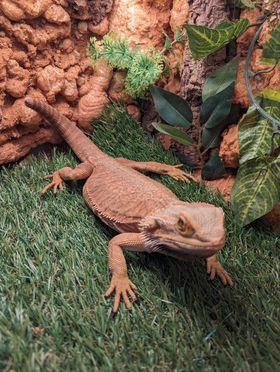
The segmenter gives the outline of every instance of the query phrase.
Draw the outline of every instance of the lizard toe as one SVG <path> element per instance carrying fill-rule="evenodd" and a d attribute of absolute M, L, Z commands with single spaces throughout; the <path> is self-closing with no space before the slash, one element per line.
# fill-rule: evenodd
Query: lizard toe
<path fill-rule="evenodd" d="M 228 285 L 233 286 L 233 282 L 229 274 L 223 268 L 220 263 L 215 263 L 208 265 L 207 266 L 207 271 L 209 275 L 210 273 L 210 280 L 214 280 L 216 276 L 218 276 L 224 285 Z"/>
<path fill-rule="evenodd" d="M 113 313 L 117 312 L 119 308 L 121 300 L 123 300 L 127 309 L 129 310 L 132 308 L 132 304 L 136 299 L 136 294 L 134 293 L 136 289 L 136 286 L 130 281 L 128 277 L 117 277 L 113 275 L 109 289 L 107 291 L 104 296 L 109 297 L 115 290 L 115 297 L 113 309 Z M 130 295 L 131 301 L 129 298 Z"/>
<path fill-rule="evenodd" d="M 53 193 L 56 194 L 58 189 L 61 190 L 65 189 L 64 188 L 63 185 L 63 181 L 58 172 L 56 172 L 51 175 L 48 175 L 44 177 L 44 179 L 48 179 L 52 178 L 52 182 L 51 182 L 43 188 L 43 189 L 40 193 L 42 197 L 48 190 L 52 188 L 53 189 Z"/>

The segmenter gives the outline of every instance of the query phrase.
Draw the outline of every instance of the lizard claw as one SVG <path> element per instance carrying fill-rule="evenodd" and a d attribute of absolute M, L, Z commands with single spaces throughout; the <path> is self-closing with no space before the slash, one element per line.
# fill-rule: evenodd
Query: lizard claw
<path fill-rule="evenodd" d="M 228 285 L 233 286 L 233 282 L 230 276 L 215 257 L 209 257 L 207 260 L 207 273 L 210 274 L 210 280 L 213 280 L 216 276 L 217 275 L 220 279 L 224 285 Z"/>
<path fill-rule="evenodd" d="M 178 169 L 184 165 L 182 164 L 178 164 L 180 165 L 170 166 L 170 170 L 168 170 L 167 174 L 176 180 L 178 180 L 188 182 L 191 180 L 194 182 L 197 182 L 196 178 L 190 174 L 180 169 Z"/>
<path fill-rule="evenodd" d="M 125 306 L 129 311 L 132 307 L 132 302 L 136 301 L 135 289 L 136 291 L 136 286 L 131 282 L 127 276 L 123 277 L 118 277 L 113 275 L 111 281 L 110 287 L 104 295 L 105 297 L 109 297 L 115 290 L 115 299 L 113 309 L 113 313 L 116 313 L 118 311 L 121 299 L 125 302 Z M 128 295 L 130 296 L 131 300 L 129 299 Z"/>
<path fill-rule="evenodd" d="M 57 190 L 57 189 L 62 190 L 64 189 L 63 182 L 63 181 L 58 172 L 54 172 L 53 174 L 45 176 L 44 179 L 51 179 L 52 177 L 52 182 L 45 186 L 41 192 L 40 193 L 42 197 L 49 189 L 53 188 L 53 193 L 56 194 Z"/>

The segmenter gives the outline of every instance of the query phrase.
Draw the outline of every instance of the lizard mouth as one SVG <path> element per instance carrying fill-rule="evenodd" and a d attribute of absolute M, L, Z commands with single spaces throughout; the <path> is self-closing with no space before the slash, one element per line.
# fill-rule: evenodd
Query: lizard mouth
<path fill-rule="evenodd" d="M 223 248 L 225 241 L 225 235 L 220 239 L 213 241 L 201 238 L 201 236 L 198 240 L 195 236 L 188 238 L 176 235 L 177 236 L 171 236 L 158 231 L 157 233 L 153 232 L 153 234 L 143 234 L 142 236 L 150 248 L 152 252 L 161 252 L 171 256 L 176 256 L 182 259 L 189 257 L 198 257 L 205 258 L 209 257 L 213 255 Z"/>
<path fill-rule="evenodd" d="M 170 244 L 166 243 L 168 244 L 163 244 L 164 249 L 169 252 L 171 253 L 173 252 L 179 254 L 183 256 L 191 256 L 208 257 L 215 254 L 218 251 L 224 246 L 220 245 L 212 246 L 209 245 L 204 247 L 198 246 L 191 246 L 189 245 L 185 246 L 179 245 L 172 243 Z"/>
<path fill-rule="evenodd" d="M 208 248 L 204 248 L 190 247 L 186 248 L 163 245 L 161 245 L 159 249 L 155 251 L 169 256 L 170 256 L 174 257 L 180 260 L 191 260 L 197 258 L 205 259 L 214 255 L 218 252 L 217 251 L 221 249 L 219 246 L 218 250 L 215 246 L 215 248 L 210 247 Z"/>
<path fill-rule="evenodd" d="M 159 239 L 159 243 L 163 248 L 167 255 L 169 252 L 171 256 L 172 253 L 178 254 L 181 256 L 189 256 L 208 257 L 216 253 L 223 248 L 225 241 L 225 237 L 215 242 L 207 241 L 203 241 L 195 239 L 182 239 L 178 238 L 175 240 L 171 239 L 168 237 L 162 237 Z"/>
<path fill-rule="evenodd" d="M 161 238 L 163 242 L 169 246 L 175 245 L 175 247 L 181 247 L 184 249 L 188 249 L 188 247 L 199 250 L 200 249 L 219 249 L 219 247 L 223 247 L 223 246 L 225 242 L 225 237 L 222 237 L 222 238 L 215 241 L 212 241 L 205 239 L 200 238 L 199 240 L 194 237 L 189 238 L 181 237 L 177 237 L 174 239 L 171 238 L 163 235 L 160 239 L 161 241 Z"/>

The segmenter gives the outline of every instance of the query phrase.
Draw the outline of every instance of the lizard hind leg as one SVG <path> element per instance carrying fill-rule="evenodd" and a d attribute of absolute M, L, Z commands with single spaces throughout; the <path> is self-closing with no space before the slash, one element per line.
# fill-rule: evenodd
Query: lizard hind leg
<path fill-rule="evenodd" d="M 87 162 L 86 162 L 79 164 L 77 167 L 73 169 L 69 167 L 65 167 L 60 169 L 56 171 L 52 174 L 45 176 L 44 179 L 52 179 L 52 180 L 49 184 L 45 186 L 41 192 L 42 197 L 49 189 L 53 189 L 53 191 L 54 195 L 57 191 L 57 189 L 62 190 L 64 189 L 63 182 L 64 181 L 69 181 L 80 180 L 88 178 L 91 174 L 93 169 L 91 164 Z"/>
<path fill-rule="evenodd" d="M 159 174 L 168 175 L 176 180 L 184 181 L 188 182 L 190 180 L 194 182 L 198 182 L 195 177 L 179 168 L 181 168 L 184 164 L 174 165 L 170 165 L 162 163 L 154 162 L 139 162 L 122 158 L 115 158 L 118 162 L 126 166 L 134 169 L 141 172 L 150 172 Z"/>

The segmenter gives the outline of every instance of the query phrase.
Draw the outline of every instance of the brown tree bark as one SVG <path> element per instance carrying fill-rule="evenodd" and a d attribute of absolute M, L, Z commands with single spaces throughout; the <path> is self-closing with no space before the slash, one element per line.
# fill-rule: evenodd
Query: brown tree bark
<path fill-rule="evenodd" d="M 199 119 L 199 107 L 201 104 L 201 94 L 203 86 L 207 76 L 219 66 L 224 64 L 226 60 L 226 47 L 202 60 L 194 60 L 191 55 L 187 41 L 185 48 L 184 66 L 181 83 L 181 95 L 189 102 L 192 107 L 194 115 L 194 123 L 197 123 Z M 190 6 L 188 21 L 189 24 L 202 25 L 213 28 L 223 21 L 229 18 L 229 11 L 226 10 L 226 1 L 222 0 L 195 0 L 193 1 L 189 0 Z"/>

